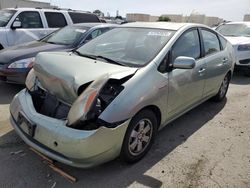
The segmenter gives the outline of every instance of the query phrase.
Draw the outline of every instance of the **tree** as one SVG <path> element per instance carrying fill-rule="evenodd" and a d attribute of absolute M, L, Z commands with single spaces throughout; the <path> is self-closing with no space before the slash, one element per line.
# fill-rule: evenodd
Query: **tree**
<path fill-rule="evenodd" d="M 172 20 L 168 17 L 164 16 L 160 16 L 158 20 L 159 21 L 166 22 L 170 22 Z"/>
<path fill-rule="evenodd" d="M 94 10 L 93 13 L 100 17 L 102 17 L 104 14 L 102 11 L 98 10 Z"/>

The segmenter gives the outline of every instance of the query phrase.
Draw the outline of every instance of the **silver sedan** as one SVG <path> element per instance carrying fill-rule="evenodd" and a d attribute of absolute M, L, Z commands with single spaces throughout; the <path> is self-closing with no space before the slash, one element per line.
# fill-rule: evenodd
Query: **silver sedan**
<path fill-rule="evenodd" d="M 232 46 L 223 36 L 203 25 L 180 23 L 162 23 L 129 23 L 114 29 L 96 38 L 78 49 L 71 52 L 56 52 L 40 53 L 36 58 L 33 70 L 29 74 L 26 81 L 26 88 L 16 95 L 10 106 L 11 116 L 11 122 L 16 131 L 27 144 L 44 154 L 53 159 L 72 166 L 86 168 L 106 162 L 119 156 L 127 162 L 135 162 L 141 159 L 149 150 L 159 130 L 181 115 L 205 101 L 211 98 L 215 101 L 221 101 L 225 98 L 233 71 L 235 59 Z"/>

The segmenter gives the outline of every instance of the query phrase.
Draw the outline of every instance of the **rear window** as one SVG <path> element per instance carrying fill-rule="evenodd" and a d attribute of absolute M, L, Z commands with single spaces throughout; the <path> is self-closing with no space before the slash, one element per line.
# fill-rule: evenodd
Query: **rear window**
<path fill-rule="evenodd" d="M 63 14 L 62 13 L 52 12 L 45 12 L 45 16 L 48 24 L 48 27 L 53 28 L 58 28 L 63 27 L 67 25 L 67 23 Z"/>
<path fill-rule="evenodd" d="M 100 21 L 96 15 L 92 14 L 81 13 L 69 12 L 69 14 L 74 24 L 75 23 L 80 23 L 95 22 L 100 22 Z"/>

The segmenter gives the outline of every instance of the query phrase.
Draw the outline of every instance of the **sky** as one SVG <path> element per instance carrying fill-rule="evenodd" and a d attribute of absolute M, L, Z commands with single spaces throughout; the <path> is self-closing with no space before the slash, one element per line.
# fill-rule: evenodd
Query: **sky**
<path fill-rule="evenodd" d="M 209 16 L 217 16 L 229 21 L 242 21 L 245 14 L 250 14 L 250 0 L 110 0 L 106 1 L 102 0 L 41 0 L 39 1 L 50 2 L 54 5 L 64 8 L 69 8 L 73 9 L 80 10 L 92 11 L 98 9 L 102 11 L 106 15 L 108 11 L 112 17 L 116 15 L 116 10 L 118 10 L 120 15 L 126 16 L 126 13 L 144 13 L 159 16 L 162 14 L 177 14 L 190 15 L 190 13 L 195 12 Z"/>

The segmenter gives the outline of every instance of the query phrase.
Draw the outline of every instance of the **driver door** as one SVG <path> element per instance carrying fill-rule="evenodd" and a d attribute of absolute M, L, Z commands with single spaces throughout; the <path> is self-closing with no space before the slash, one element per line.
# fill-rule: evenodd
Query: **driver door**
<path fill-rule="evenodd" d="M 196 59 L 196 66 L 192 69 L 173 69 L 169 74 L 169 83 L 168 104 L 167 112 L 169 118 L 174 118 L 172 117 L 177 116 L 197 103 L 202 99 L 205 82 L 206 66 L 204 59 L 201 59 L 201 48 L 199 34 L 197 29 L 193 29 L 187 31 L 181 35 L 172 48 L 170 60 L 172 64 L 176 58 L 180 56 L 184 56 L 191 57 Z"/>
<path fill-rule="evenodd" d="M 43 26 L 39 11 L 25 11 L 20 13 L 19 14 L 15 20 L 17 20 L 21 22 L 21 26 L 20 28 L 10 29 L 7 33 L 8 45 L 11 46 L 12 46 L 25 43 L 31 41 L 37 40 L 41 38 L 45 35 Z"/>

